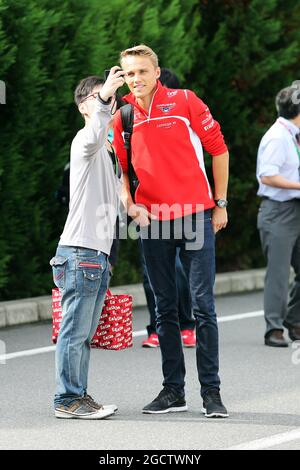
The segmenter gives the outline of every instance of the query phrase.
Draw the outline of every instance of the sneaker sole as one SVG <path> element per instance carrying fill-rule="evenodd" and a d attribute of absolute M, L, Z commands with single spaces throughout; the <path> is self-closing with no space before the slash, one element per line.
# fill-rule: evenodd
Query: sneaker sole
<path fill-rule="evenodd" d="M 183 343 L 183 347 L 188 348 L 194 348 L 197 346 L 195 345 L 187 345 Z"/>
<path fill-rule="evenodd" d="M 147 414 L 165 414 L 171 412 L 183 412 L 188 411 L 188 406 L 183 406 L 181 407 L 172 407 L 164 410 L 154 411 L 146 410 L 142 410 L 142 413 Z"/>
<path fill-rule="evenodd" d="M 266 340 L 264 344 L 267 346 L 271 347 L 284 348 L 289 347 L 288 343 L 280 344 L 268 343 Z"/>
<path fill-rule="evenodd" d="M 114 413 L 115 412 L 118 411 L 118 406 L 113 404 L 111 405 L 103 405 L 103 409 L 106 410 L 112 409 Z"/>
<path fill-rule="evenodd" d="M 217 412 L 208 414 L 206 413 L 206 409 L 204 408 L 202 408 L 201 411 L 205 416 L 205 417 L 210 418 L 225 418 L 229 417 L 229 414 L 227 413 L 219 413 Z"/>
<path fill-rule="evenodd" d="M 112 408 L 108 408 L 110 409 L 99 410 L 101 411 L 95 411 L 95 413 L 93 413 L 86 415 L 76 415 L 76 414 L 65 411 L 63 411 L 55 410 L 55 416 L 56 418 L 65 419 L 79 419 L 92 420 L 96 420 L 103 419 L 110 416 L 114 414 L 114 412 Z"/>
<path fill-rule="evenodd" d="M 157 348 L 160 346 L 158 345 L 154 345 L 146 344 L 141 346 L 144 348 Z"/>

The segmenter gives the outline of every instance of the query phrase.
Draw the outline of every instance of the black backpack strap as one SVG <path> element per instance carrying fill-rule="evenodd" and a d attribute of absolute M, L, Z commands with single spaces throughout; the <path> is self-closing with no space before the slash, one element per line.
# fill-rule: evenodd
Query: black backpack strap
<path fill-rule="evenodd" d="M 133 130 L 133 124 L 134 112 L 133 107 L 130 103 L 125 105 L 120 108 L 121 112 L 121 116 L 122 124 L 124 135 L 124 145 L 127 151 L 130 150 L 131 141 L 131 137 Z"/>
<path fill-rule="evenodd" d="M 135 192 L 139 183 L 138 179 L 135 173 L 131 160 L 131 139 L 133 130 L 134 110 L 133 105 L 128 104 L 120 108 L 122 125 L 124 134 L 124 146 L 126 150 L 127 154 L 128 170 L 128 174 L 130 185 L 130 191 L 134 201 Z"/>

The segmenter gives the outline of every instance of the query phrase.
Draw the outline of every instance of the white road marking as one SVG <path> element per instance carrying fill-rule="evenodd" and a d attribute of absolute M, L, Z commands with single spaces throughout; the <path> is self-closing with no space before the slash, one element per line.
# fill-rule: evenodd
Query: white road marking
<path fill-rule="evenodd" d="M 18 352 L 11 353 L 4 355 L 0 356 L 0 362 L 20 357 L 31 356 L 50 352 L 55 351 L 56 346 L 48 346 L 50 347 L 45 347 L 20 351 Z"/>
<path fill-rule="evenodd" d="M 294 430 L 247 442 L 227 448 L 226 450 L 259 450 L 271 448 L 285 443 L 300 440 L 300 429 L 296 429 Z M 16 358 L 37 355 L 55 351 L 56 346 L 54 344 L 53 346 L 31 349 L 8 354 L 0 355 L 0 364 L 8 360 Z M 261 310 L 245 313 L 225 316 L 218 318 L 218 323 L 228 322 L 264 316 L 264 312 Z M 133 332 L 133 337 L 138 337 L 147 335 L 147 330 L 142 330 Z"/>
<path fill-rule="evenodd" d="M 299 428 L 294 430 L 274 435 L 268 437 L 255 440 L 247 442 L 227 448 L 226 450 L 261 450 L 266 449 L 280 445 L 284 443 L 291 442 L 291 441 L 300 440 L 300 432 Z"/>
<path fill-rule="evenodd" d="M 218 323 L 228 322 L 232 321 L 245 319 L 263 316 L 264 315 L 264 311 L 262 310 L 258 310 L 260 311 L 255 311 L 247 313 L 231 315 L 225 316 L 218 318 Z"/>
<path fill-rule="evenodd" d="M 16 358 L 21 357 L 37 355 L 55 351 L 56 347 L 54 344 L 53 346 L 31 349 L 7 354 L 3 355 L 0 355 L 0 364 L 5 364 L 5 361 Z M 133 337 L 135 337 L 147 335 L 147 330 L 140 330 L 142 331 L 133 332 Z"/>
<path fill-rule="evenodd" d="M 136 337 L 143 336 L 147 335 L 147 330 L 145 329 L 146 330 L 142 330 L 135 332 L 133 332 L 133 337 Z"/>
<path fill-rule="evenodd" d="M 55 346 L 49 346 L 45 347 L 20 351 L 8 354 L 0 355 L 0 364 L 4 364 L 8 360 L 20 357 L 30 356 L 42 354 L 55 351 Z M 228 322 L 263 316 L 264 312 L 262 311 L 256 311 L 240 314 L 231 315 L 225 316 L 218 318 L 218 323 Z M 142 330 L 133 332 L 133 337 L 138 337 L 147 335 L 147 330 Z"/>

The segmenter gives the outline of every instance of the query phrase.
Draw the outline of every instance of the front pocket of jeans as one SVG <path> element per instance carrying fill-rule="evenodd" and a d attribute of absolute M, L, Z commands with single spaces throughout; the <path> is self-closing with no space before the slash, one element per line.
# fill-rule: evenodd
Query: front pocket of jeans
<path fill-rule="evenodd" d="M 63 289 L 65 284 L 65 271 L 67 260 L 68 259 L 62 256 L 54 256 L 50 261 L 50 265 L 52 266 L 53 278 L 54 284 L 55 284 L 57 288 Z"/>

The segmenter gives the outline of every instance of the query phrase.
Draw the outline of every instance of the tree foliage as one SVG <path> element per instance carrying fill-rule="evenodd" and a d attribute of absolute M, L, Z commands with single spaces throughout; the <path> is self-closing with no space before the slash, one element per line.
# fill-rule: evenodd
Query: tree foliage
<path fill-rule="evenodd" d="M 112 0 L 106 3 L 95 0 L 14 0 L 0 0 L 0 79 L 6 83 L 7 94 L 6 105 L 1 105 L 0 204 L 0 286 L 2 299 L 25 297 L 49 293 L 52 283 L 49 261 L 55 250 L 67 214 L 55 200 L 54 194 L 60 183 L 63 167 L 68 160 L 71 140 L 83 123 L 73 103 L 73 91 L 79 79 L 92 74 L 102 74 L 105 69 L 117 63 L 120 50 L 142 42 L 146 43 L 158 53 L 161 65 L 172 69 L 178 74 L 183 86 L 195 90 L 210 107 L 216 119 L 220 121 L 231 154 L 230 205 L 229 209 L 230 221 L 229 228 L 218 236 L 218 270 L 246 268 L 260 266 L 262 261 L 256 226 L 257 205 L 255 171 L 257 146 L 262 135 L 275 118 L 274 97 L 279 89 L 299 78 L 300 29 L 298 25 L 300 6 L 298 2 L 287 0 L 227 0 L 156 0 Z M 129 240 L 121 244 L 119 263 L 114 275 L 114 283 L 135 282 L 139 280 L 139 263 L 136 242 Z"/>

